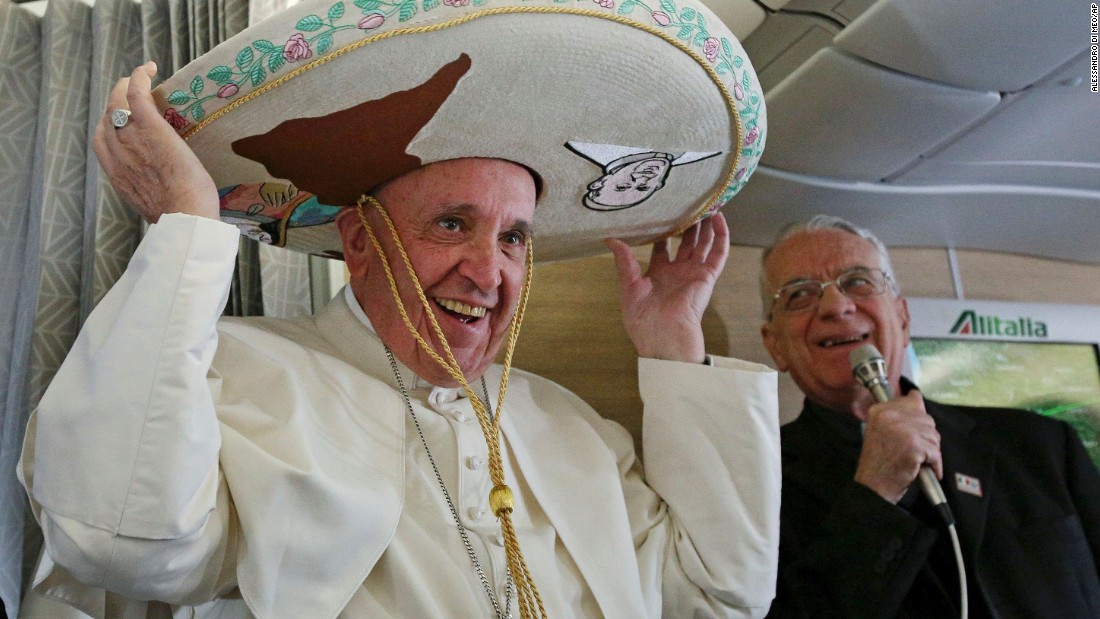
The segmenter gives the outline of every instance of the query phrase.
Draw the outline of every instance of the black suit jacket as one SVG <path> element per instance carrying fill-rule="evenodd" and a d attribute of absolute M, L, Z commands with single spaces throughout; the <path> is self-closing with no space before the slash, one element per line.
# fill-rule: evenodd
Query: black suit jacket
<path fill-rule="evenodd" d="M 1099 619 L 1100 609 L 1100 475 L 1070 425 L 1025 411 L 951 406 L 925 400 L 940 433 L 944 470 L 942 485 L 954 515 L 965 559 L 971 619 Z M 780 618 L 843 619 L 913 617 L 944 619 L 957 616 L 959 582 L 947 533 L 914 486 L 899 505 L 893 505 L 853 480 L 861 442 L 859 423 L 853 417 L 807 404 L 799 418 L 781 429 L 783 476 L 778 594 L 768 617 Z"/>

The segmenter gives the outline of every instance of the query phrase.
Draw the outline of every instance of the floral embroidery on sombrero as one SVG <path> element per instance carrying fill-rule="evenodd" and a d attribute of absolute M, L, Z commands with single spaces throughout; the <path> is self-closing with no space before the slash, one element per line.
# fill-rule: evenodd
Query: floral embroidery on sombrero
<path fill-rule="evenodd" d="M 747 182 L 751 172 L 755 169 L 765 143 L 759 123 L 759 119 L 764 100 L 751 70 L 744 67 L 746 59 L 733 53 L 734 45 L 725 37 L 716 37 L 711 35 L 704 15 L 689 6 L 679 10 L 673 0 L 660 0 L 656 3 L 645 0 L 622 0 L 617 12 L 621 15 L 631 15 L 637 10 L 647 12 L 652 23 L 667 31 L 676 31 L 675 37 L 684 43 L 700 51 L 719 76 L 729 75 L 732 83 L 731 93 L 735 100 L 745 106 L 738 112 L 745 135 L 741 152 L 742 160 L 753 162 L 739 168 L 719 198 L 708 211 L 712 213 L 729 201 Z"/>
<path fill-rule="evenodd" d="M 164 112 L 164 117 L 167 121 L 177 132 L 186 129 L 190 124 L 186 119 L 181 116 L 177 110 L 173 108 L 169 108 Z"/>
<path fill-rule="evenodd" d="M 732 83 L 731 93 L 735 100 L 744 105 L 739 114 L 745 135 L 741 152 L 742 160 L 755 162 L 737 170 L 732 180 L 708 212 L 713 212 L 723 205 L 744 186 L 756 165 L 755 161 L 762 153 L 765 141 L 758 123 L 764 100 L 751 70 L 744 68 L 745 60 L 741 55 L 734 55 L 732 43 L 725 37 L 715 37 L 709 32 L 705 17 L 693 8 L 688 7 L 678 10 L 673 0 L 658 0 L 659 9 L 647 0 L 623 0 L 617 12 L 623 15 L 629 15 L 637 8 L 650 13 L 650 19 L 664 30 L 676 30 L 676 38 L 692 47 L 699 49 L 718 75 L 730 75 Z"/>
<path fill-rule="evenodd" d="M 285 44 L 283 50 L 283 58 L 288 62 L 298 62 L 309 59 L 313 54 L 309 44 L 302 33 L 296 33 Z"/>
<path fill-rule="evenodd" d="M 756 141 L 760 134 L 759 128 L 754 127 L 747 133 L 744 139 L 744 145 L 748 146 L 752 144 Z"/>
<path fill-rule="evenodd" d="M 299 20 L 294 27 L 299 31 L 292 34 L 281 46 L 263 38 L 255 40 L 238 52 L 234 60 L 234 66 L 220 65 L 211 68 L 205 76 L 195 76 L 190 83 L 190 91 L 176 90 L 168 95 L 168 103 L 175 107 L 181 118 L 189 116 L 199 122 L 207 115 L 202 104 L 214 98 L 228 99 L 236 95 L 246 83 L 254 88 L 264 83 L 270 74 L 275 74 L 288 63 L 298 63 L 313 57 L 314 48 L 317 53 L 323 55 L 333 47 L 335 33 L 341 30 L 360 29 L 360 22 L 367 22 L 367 17 L 352 24 L 338 24 L 345 16 L 345 2 L 337 2 L 329 8 L 324 18 L 317 15 L 308 15 Z M 213 82 L 216 90 L 213 94 L 202 96 L 207 86 L 206 80 Z M 370 22 L 370 28 L 376 28 L 384 19 L 383 15 L 381 20 Z M 375 0 L 356 0 L 361 3 Z"/>

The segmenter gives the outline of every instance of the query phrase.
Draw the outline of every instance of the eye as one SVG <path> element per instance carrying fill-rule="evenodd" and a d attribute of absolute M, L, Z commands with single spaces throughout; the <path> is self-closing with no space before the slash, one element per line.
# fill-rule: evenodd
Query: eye
<path fill-rule="evenodd" d="M 871 284 L 871 280 L 867 277 L 863 275 L 851 275 L 843 281 L 844 286 L 848 288 L 863 286 Z"/>
<path fill-rule="evenodd" d="M 452 216 L 444 216 L 436 221 L 436 225 L 450 232 L 457 232 L 462 230 L 463 226 L 463 222 L 458 217 Z"/>
<path fill-rule="evenodd" d="M 782 296 L 784 306 L 787 311 L 803 311 L 815 306 L 821 295 L 821 288 L 819 282 L 804 282 L 791 285 L 784 289 Z"/>
<path fill-rule="evenodd" d="M 847 294 L 852 294 L 858 296 L 868 296 L 880 292 L 881 280 L 874 273 L 864 270 L 859 270 L 841 277 L 840 286 Z"/>
<path fill-rule="evenodd" d="M 525 245 L 527 240 L 526 235 L 519 231 L 513 230 L 504 233 L 501 237 L 501 241 L 506 245 L 519 246 Z"/>
<path fill-rule="evenodd" d="M 796 301 L 810 295 L 810 289 L 804 285 L 799 287 L 786 290 L 785 296 L 788 302 Z"/>

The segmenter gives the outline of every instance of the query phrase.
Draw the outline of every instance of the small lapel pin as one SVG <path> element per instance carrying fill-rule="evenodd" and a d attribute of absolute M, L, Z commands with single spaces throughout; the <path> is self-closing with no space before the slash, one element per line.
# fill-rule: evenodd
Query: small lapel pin
<path fill-rule="evenodd" d="M 973 495 L 978 497 L 982 497 L 981 483 L 978 478 L 958 473 L 955 474 L 956 485 L 957 489 L 961 492 Z"/>

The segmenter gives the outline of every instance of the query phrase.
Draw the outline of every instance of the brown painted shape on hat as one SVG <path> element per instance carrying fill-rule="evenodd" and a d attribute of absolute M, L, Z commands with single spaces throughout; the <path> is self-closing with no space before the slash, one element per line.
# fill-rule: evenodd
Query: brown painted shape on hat
<path fill-rule="evenodd" d="M 422 85 L 323 116 L 286 120 L 265 134 L 251 136 L 234 141 L 232 147 L 235 153 L 264 165 L 270 175 L 292 181 L 298 188 L 315 195 L 322 204 L 341 206 L 354 204 L 362 194 L 383 182 L 421 166 L 421 159 L 404 152 L 411 141 L 434 116 L 472 65 L 470 57 L 463 53 L 455 60 L 445 65 Z"/>

